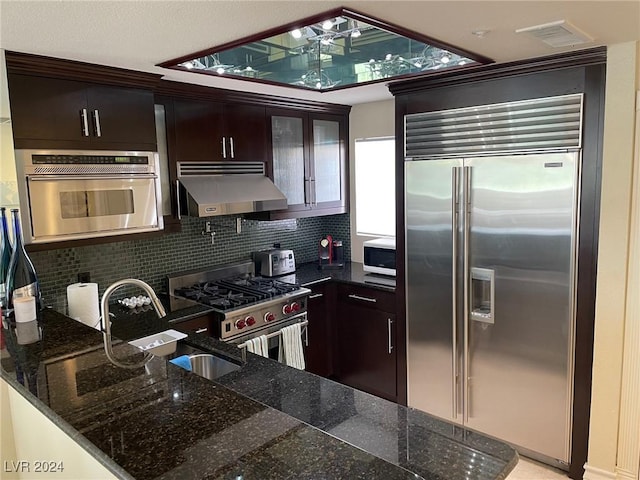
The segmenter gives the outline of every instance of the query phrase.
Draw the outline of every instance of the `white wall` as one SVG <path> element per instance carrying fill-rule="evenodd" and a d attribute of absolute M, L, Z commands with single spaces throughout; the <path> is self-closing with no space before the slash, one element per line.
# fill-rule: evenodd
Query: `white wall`
<path fill-rule="evenodd" d="M 363 262 L 362 242 L 370 238 L 356 235 L 355 210 L 356 206 L 355 197 L 355 140 L 357 139 L 395 136 L 395 101 L 391 100 L 354 105 L 350 114 L 350 163 L 349 167 L 350 175 L 350 210 L 351 232 L 351 260 L 355 262 Z"/>
<path fill-rule="evenodd" d="M 607 57 L 605 121 L 600 230 L 599 241 L 592 398 L 588 460 L 584 479 L 592 480 L 621 478 L 638 479 L 638 444 L 640 440 L 640 420 L 638 404 L 626 405 L 631 397 L 637 400 L 640 387 L 640 368 L 629 361 L 633 357 L 637 363 L 640 342 L 638 298 L 640 294 L 637 283 L 639 251 L 638 238 L 640 225 L 631 219 L 638 216 L 639 202 L 636 195 L 634 207 L 632 185 L 634 170 L 637 177 L 639 168 L 636 141 L 636 93 L 640 85 L 640 42 L 630 42 L 609 47 Z M 623 378 L 623 364 L 628 365 Z"/>
<path fill-rule="evenodd" d="M 5 462 L 17 459 L 13 434 L 13 424 L 11 416 L 11 412 L 9 398 L 9 386 L 4 380 L 0 379 L 0 470 L 0 478 L 8 480 L 14 480 L 19 478 L 17 472 L 13 471 L 6 472 L 4 468 Z"/>
<path fill-rule="evenodd" d="M 10 385 L 4 379 L 0 379 L 0 399 L 2 403 L 2 421 L 1 434 L 2 448 L 0 452 L 0 478 L 32 480 L 43 479 L 74 480 L 87 479 L 115 480 L 117 477 L 109 471 L 89 453 L 38 410 Z M 54 468 L 62 467 L 62 471 L 36 471 L 39 461 L 55 462 Z"/>
<path fill-rule="evenodd" d="M 4 206 L 8 208 L 19 208 L 17 188 L 15 161 L 14 154 L 12 130 L 10 120 L 10 114 L 6 67 L 4 56 L 4 50 L 0 48 L 0 206 Z"/>

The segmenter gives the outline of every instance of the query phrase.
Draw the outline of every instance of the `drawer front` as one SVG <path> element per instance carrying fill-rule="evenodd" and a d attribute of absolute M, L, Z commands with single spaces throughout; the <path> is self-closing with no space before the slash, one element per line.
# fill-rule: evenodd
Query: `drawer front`
<path fill-rule="evenodd" d="M 211 327 L 211 320 L 209 316 L 203 316 L 180 322 L 173 323 L 173 328 L 184 333 L 201 333 L 210 336 L 214 336 Z"/>
<path fill-rule="evenodd" d="M 375 309 L 387 312 L 394 313 L 396 309 L 395 304 L 395 293 L 370 288 L 356 285 L 339 284 L 338 287 L 337 297 L 338 303 L 347 303 Z"/>

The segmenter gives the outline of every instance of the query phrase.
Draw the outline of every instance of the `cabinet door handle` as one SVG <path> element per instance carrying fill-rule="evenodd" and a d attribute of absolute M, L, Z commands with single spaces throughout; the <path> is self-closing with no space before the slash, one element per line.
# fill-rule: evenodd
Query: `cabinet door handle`
<path fill-rule="evenodd" d="M 222 155 L 226 160 L 226 137 L 222 137 Z"/>
<path fill-rule="evenodd" d="M 351 294 L 347 296 L 352 299 L 365 301 L 373 303 L 377 303 L 377 299 L 373 298 L 365 297 L 354 294 Z"/>
<path fill-rule="evenodd" d="M 202 327 L 204 328 L 200 328 L 194 331 L 196 332 L 193 332 L 197 334 L 199 333 L 203 333 L 208 331 L 208 327 Z"/>
<path fill-rule="evenodd" d="M 181 211 L 180 196 L 180 192 L 179 181 L 180 180 L 176 179 L 176 198 L 177 212 L 177 216 L 178 220 L 181 220 Z"/>
<path fill-rule="evenodd" d="M 230 147 L 230 154 L 231 158 L 235 158 L 234 149 L 234 142 L 233 137 L 229 137 Z"/>
<path fill-rule="evenodd" d="M 101 129 L 99 116 L 99 112 L 97 109 L 93 111 L 95 134 L 96 137 L 101 137 Z"/>
<path fill-rule="evenodd" d="M 310 197 L 311 199 L 311 183 L 310 179 L 305 178 L 304 183 L 304 199 L 305 205 L 309 205 L 311 202 Z"/>
<path fill-rule="evenodd" d="M 312 190 L 311 201 L 312 206 L 316 206 L 317 204 L 316 191 L 316 187 L 315 178 L 311 178 L 310 181 L 310 185 L 312 186 Z"/>
<path fill-rule="evenodd" d="M 319 293 L 311 295 L 307 298 L 312 299 L 323 297 L 324 294 L 322 293 Z"/>
<path fill-rule="evenodd" d="M 391 354 L 393 349 L 392 340 L 392 325 L 393 321 L 389 317 L 388 319 L 388 354 Z"/>
<path fill-rule="evenodd" d="M 80 110 L 80 111 L 82 134 L 83 136 L 88 137 L 89 135 L 89 130 L 88 121 L 87 110 L 88 109 L 84 108 Z"/>

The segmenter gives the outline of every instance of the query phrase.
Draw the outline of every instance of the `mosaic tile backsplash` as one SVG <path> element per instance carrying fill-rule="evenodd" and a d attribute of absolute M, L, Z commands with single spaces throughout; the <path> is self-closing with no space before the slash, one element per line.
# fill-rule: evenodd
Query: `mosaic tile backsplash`
<path fill-rule="evenodd" d="M 334 239 L 343 241 L 346 261 L 351 258 L 349 214 L 275 221 L 259 221 L 242 219 L 240 234 L 236 230 L 236 217 L 215 217 L 207 219 L 184 217 L 182 221 L 182 232 L 167 234 L 155 239 L 119 242 L 85 247 L 29 253 L 39 277 L 44 303 L 61 312 L 67 313 L 66 289 L 68 285 L 78 281 L 78 273 L 89 272 L 92 282 L 98 283 L 100 296 L 109 285 L 118 280 L 126 278 L 138 278 L 148 283 L 157 292 L 164 290 L 164 279 L 167 274 L 233 262 L 251 258 L 251 252 L 271 248 L 274 243 L 280 243 L 281 248 L 293 249 L 298 265 L 317 260 L 319 239 L 325 234 L 330 234 Z M 206 221 L 210 221 L 215 234 L 213 246 L 209 234 L 203 234 Z"/>

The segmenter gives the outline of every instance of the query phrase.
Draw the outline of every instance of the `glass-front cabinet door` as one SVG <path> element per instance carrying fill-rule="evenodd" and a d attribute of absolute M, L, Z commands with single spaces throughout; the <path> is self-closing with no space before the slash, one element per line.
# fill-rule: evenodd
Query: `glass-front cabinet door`
<path fill-rule="evenodd" d="M 271 120 L 273 182 L 284 193 L 287 198 L 289 209 L 305 209 L 308 203 L 308 193 L 304 190 L 307 185 L 305 171 L 308 167 L 308 161 L 305 153 L 304 130 L 304 117 L 272 115 Z"/>
<path fill-rule="evenodd" d="M 288 202 L 288 210 L 272 213 L 270 218 L 289 218 L 330 214 L 346 212 L 346 184 L 347 180 L 346 159 L 346 150 L 347 128 L 346 117 L 340 115 L 308 113 L 303 111 L 273 109 L 268 113 L 271 123 L 271 170 L 273 182 L 286 195 Z"/>
<path fill-rule="evenodd" d="M 313 206 L 339 205 L 342 200 L 343 190 L 342 185 L 344 173 L 343 168 L 343 148 L 341 144 L 340 125 L 339 120 L 321 119 L 313 118 L 312 123 L 313 142 L 312 147 L 312 161 L 313 169 L 311 179 L 311 196 Z"/>

